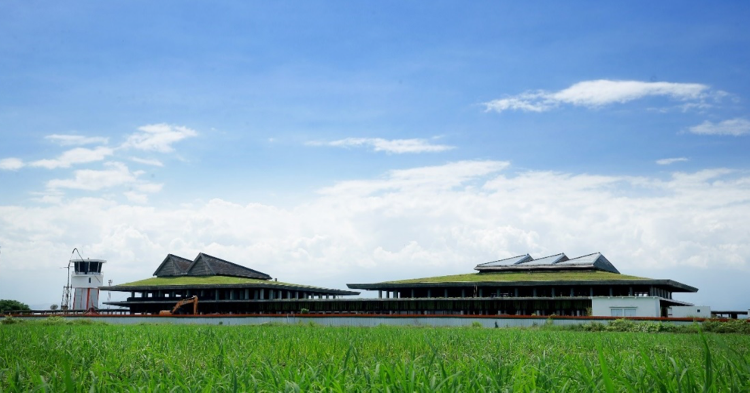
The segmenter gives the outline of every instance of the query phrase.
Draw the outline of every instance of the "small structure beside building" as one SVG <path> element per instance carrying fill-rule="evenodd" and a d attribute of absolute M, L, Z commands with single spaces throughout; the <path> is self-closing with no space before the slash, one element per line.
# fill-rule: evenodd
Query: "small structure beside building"
<path fill-rule="evenodd" d="M 661 306 L 661 298 L 654 296 L 637 297 L 631 296 L 625 296 L 611 297 L 607 296 L 605 297 L 594 297 L 591 299 L 592 303 L 592 316 L 632 317 L 660 317 L 662 313 Z"/>
<path fill-rule="evenodd" d="M 712 314 L 710 306 L 674 306 L 670 308 L 670 317 L 679 318 L 711 318 Z"/>
<path fill-rule="evenodd" d="M 750 310 L 746 311 L 742 310 L 743 311 L 737 310 L 711 310 L 711 316 L 715 318 L 739 319 L 747 319 L 749 314 L 750 314 Z"/>

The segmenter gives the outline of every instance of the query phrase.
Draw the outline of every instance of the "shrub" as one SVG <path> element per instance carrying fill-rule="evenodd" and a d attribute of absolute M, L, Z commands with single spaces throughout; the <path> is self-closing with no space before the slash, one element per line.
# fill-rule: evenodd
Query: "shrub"
<path fill-rule="evenodd" d="M 15 300 L 4 299 L 0 299 L 0 312 L 28 311 L 31 311 L 28 305 Z"/>
<path fill-rule="evenodd" d="M 68 322 L 65 318 L 58 316 L 51 316 L 43 319 L 40 323 L 43 325 L 63 325 L 68 324 Z"/>
<path fill-rule="evenodd" d="M 750 334 L 750 324 L 745 320 L 737 319 L 735 320 L 728 320 L 724 321 L 718 320 L 708 320 L 704 321 L 702 327 L 704 332 L 725 333 L 731 333 Z"/>
<path fill-rule="evenodd" d="M 4 324 L 2 325 L 7 325 L 21 323 L 25 321 L 15 318 L 14 318 L 11 316 L 7 316 L 3 318 L 3 319 L 0 323 Z"/>

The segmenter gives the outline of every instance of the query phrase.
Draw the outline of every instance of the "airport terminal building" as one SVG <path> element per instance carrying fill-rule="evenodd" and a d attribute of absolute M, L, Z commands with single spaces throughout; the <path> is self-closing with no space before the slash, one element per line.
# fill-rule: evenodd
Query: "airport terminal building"
<path fill-rule="evenodd" d="M 672 298 L 678 292 L 698 292 L 697 288 L 668 279 L 651 279 L 621 274 L 609 260 L 599 252 L 570 259 L 563 253 L 535 259 L 528 254 L 477 265 L 474 273 L 374 283 L 347 284 L 349 289 L 379 292 L 377 298 L 352 297 L 360 292 L 278 282 L 266 274 L 201 252 L 193 261 L 169 254 L 154 272 L 154 277 L 136 282 L 100 288 L 109 291 L 130 292 L 126 301 L 104 303 L 127 308 L 133 314 L 154 314 L 170 308 L 179 300 L 194 296 L 199 298 L 199 314 L 295 314 L 303 312 L 330 314 L 433 315 L 479 315 L 638 316 L 650 317 L 669 316 L 669 308 L 692 305 Z"/>

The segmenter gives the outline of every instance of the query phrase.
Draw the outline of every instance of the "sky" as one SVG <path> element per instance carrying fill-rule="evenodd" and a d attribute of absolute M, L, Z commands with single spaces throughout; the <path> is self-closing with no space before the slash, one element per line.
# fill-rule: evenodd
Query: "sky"
<path fill-rule="evenodd" d="M 0 3 L 0 298 L 18 300 L 40 309 L 60 302 L 68 261 L 76 247 L 85 258 L 107 259 L 103 274 L 116 285 L 149 277 L 168 253 L 192 259 L 201 251 L 269 274 L 280 281 L 344 289 L 349 284 L 474 272 L 475 264 L 528 253 L 536 258 L 563 252 L 571 258 L 600 251 L 624 274 L 677 281 L 699 288 L 699 293 L 677 295 L 678 299 L 718 309 L 750 309 L 750 28 L 750 2 L 647 2 L 542 2 L 526 3 L 437 1 L 431 2 L 376 1 L 65 2 L 11 1 Z"/>

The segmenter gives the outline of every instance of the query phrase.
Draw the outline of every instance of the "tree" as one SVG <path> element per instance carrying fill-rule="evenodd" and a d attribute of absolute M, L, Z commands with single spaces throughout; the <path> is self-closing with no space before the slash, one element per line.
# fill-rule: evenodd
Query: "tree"
<path fill-rule="evenodd" d="M 58 305 L 57 304 L 53 304 L 51 305 L 50 306 L 50 310 L 54 311 L 58 309 Z"/>
<path fill-rule="evenodd" d="M 1 299 L 0 302 L 0 312 L 24 311 L 30 311 L 30 307 L 28 305 L 15 300 Z"/>

